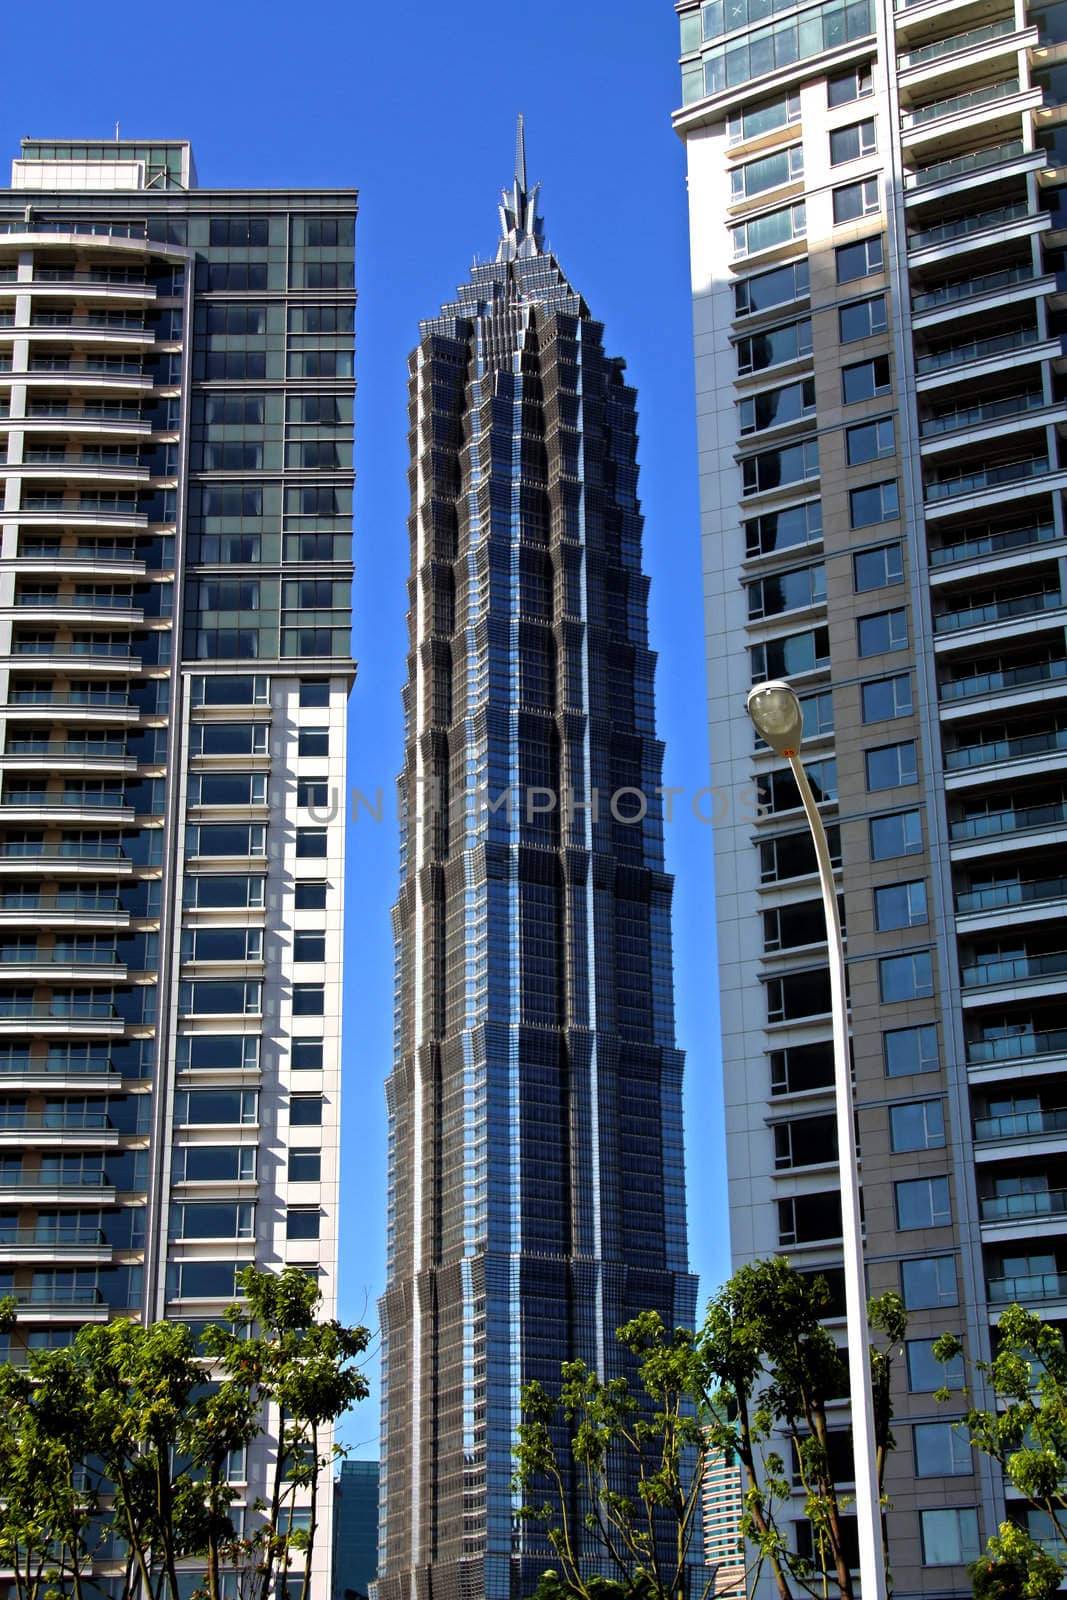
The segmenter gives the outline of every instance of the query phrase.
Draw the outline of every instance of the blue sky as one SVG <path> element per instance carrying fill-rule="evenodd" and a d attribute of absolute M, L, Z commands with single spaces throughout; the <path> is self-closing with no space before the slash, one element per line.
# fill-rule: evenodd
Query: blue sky
<path fill-rule="evenodd" d="M 111 138 L 117 118 L 124 138 L 187 137 L 193 142 L 202 187 L 358 186 L 362 195 L 358 229 L 356 651 L 361 666 L 352 704 L 349 781 L 365 791 L 390 790 L 401 760 L 400 689 L 404 674 L 407 483 L 406 359 L 421 316 L 431 315 L 466 275 L 472 259 L 495 253 L 497 190 L 510 180 L 516 113 L 525 112 L 530 179 L 540 179 L 547 236 L 570 279 L 605 325 L 608 349 L 625 357 L 640 403 L 640 459 L 661 734 L 667 742 L 665 782 L 694 791 L 708 782 L 683 150 L 668 120 L 678 97 L 675 15 L 670 0 L 407 0 L 407 4 L 197 0 L 164 15 L 118 0 L 103 9 L 54 0 L 48 7 L 13 7 L 5 19 L 5 55 L 25 69 L 11 76 L 0 109 L 0 162 L 16 154 L 20 136 Z M 384 1273 L 384 1084 L 392 1050 L 390 906 L 397 882 L 395 831 L 362 816 L 349 846 L 341 1314 L 373 1322 Z M 688 1053 L 687 1128 L 691 1256 L 706 1295 L 728 1272 L 714 956 L 711 832 L 683 803 L 667 834 L 668 865 L 677 876 L 675 934 L 679 1038 Z M 365 1405 L 345 1431 L 356 1454 L 376 1454 L 377 1411 Z"/>

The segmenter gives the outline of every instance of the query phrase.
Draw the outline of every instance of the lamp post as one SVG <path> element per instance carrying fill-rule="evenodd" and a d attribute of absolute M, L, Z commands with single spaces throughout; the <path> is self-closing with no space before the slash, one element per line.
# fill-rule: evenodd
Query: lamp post
<path fill-rule="evenodd" d="M 866 1284 L 860 1219 L 858 1165 L 853 1106 L 842 931 L 827 835 L 799 755 L 804 730 L 801 705 L 790 684 L 773 680 L 754 687 L 748 695 L 747 710 L 758 733 L 777 755 L 786 757 L 796 781 L 814 844 L 826 923 L 830 979 L 846 1307 L 860 1576 L 863 1600 L 886 1600 L 886 1583 L 881 1532 L 881 1514 L 874 1431 L 873 1389 L 870 1366 Z"/>

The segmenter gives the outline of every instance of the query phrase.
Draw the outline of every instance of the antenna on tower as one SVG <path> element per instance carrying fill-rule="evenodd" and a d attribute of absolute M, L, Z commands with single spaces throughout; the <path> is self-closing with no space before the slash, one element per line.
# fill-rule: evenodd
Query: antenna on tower
<path fill-rule="evenodd" d="M 525 193 L 527 186 L 525 142 L 524 129 L 524 114 L 519 112 L 517 122 L 515 164 L 515 177 L 520 193 Z"/>
<path fill-rule="evenodd" d="M 120 139 L 120 123 L 116 119 L 114 127 L 114 137 L 116 144 Z"/>

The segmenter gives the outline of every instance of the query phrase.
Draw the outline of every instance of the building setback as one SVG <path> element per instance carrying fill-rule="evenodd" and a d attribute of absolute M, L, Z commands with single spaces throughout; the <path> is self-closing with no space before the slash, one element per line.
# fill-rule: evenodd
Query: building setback
<path fill-rule="evenodd" d="M 671 881 L 663 868 L 660 743 L 656 740 L 637 483 L 635 393 L 603 346 L 601 328 L 545 248 L 535 192 L 527 186 L 521 135 L 516 177 L 501 214 L 503 236 L 495 263 L 476 267 L 454 302 L 425 324 L 410 363 L 411 557 L 402 882 L 395 914 L 398 984 L 396 1061 L 388 1087 L 390 1135 L 388 1283 L 382 1306 L 385 1369 L 379 1596 L 527 1596 L 551 1557 L 533 1529 L 515 1519 L 512 1452 L 523 1383 L 558 1385 L 561 1361 L 579 1357 L 609 1376 L 624 1366 L 613 1330 L 642 1308 L 658 1309 L 670 1325 L 692 1318 L 696 1287 L 687 1270 L 680 1090 L 683 1063 L 674 1038 L 670 926 Z"/>
<path fill-rule="evenodd" d="M 297 1263 L 317 1275 L 328 1314 L 335 1308 L 345 712 L 349 692 L 355 195 L 352 191 L 199 190 L 186 142 L 25 141 L 0 205 L 0 480 L 0 1288 L 20 1304 L 5 1356 L 66 1342 L 86 1319 L 177 1317 L 199 1328 L 232 1301 L 237 1269 Z M 262 1446 L 231 1465 L 249 1531 L 268 1461 Z M 329 1595 L 330 1473 L 325 1474 L 315 1595 Z"/>
<path fill-rule="evenodd" d="M 911 1319 L 887 1483 L 891 1564 L 897 1596 L 970 1594 L 965 1568 L 1006 1511 L 1000 1485 L 952 1427 L 930 1341 L 950 1329 L 983 1358 L 1001 1306 L 1018 1300 L 1059 1324 L 1067 1318 L 1063 986 L 1065 759 L 1067 744 L 1062 433 L 1067 416 L 1061 368 L 1065 79 L 1058 7 L 969 0 L 831 0 L 787 8 L 681 2 L 682 106 L 674 118 L 688 154 L 713 777 L 732 794 L 758 792 L 761 819 L 735 811 L 716 833 L 731 1219 L 736 1263 L 781 1252 L 840 1281 L 828 974 L 813 854 L 791 776 L 753 737 L 744 702 L 751 683 L 787 675 L 804 702 L 807 762 L 841 864 L 870 1290 L 902 1292 Z"/>

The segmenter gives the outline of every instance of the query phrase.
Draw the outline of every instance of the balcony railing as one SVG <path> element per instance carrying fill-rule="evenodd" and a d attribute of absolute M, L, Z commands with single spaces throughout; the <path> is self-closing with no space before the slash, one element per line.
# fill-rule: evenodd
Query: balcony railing
<path fill-rule="evenodd" d="M 1019 92 L 1020 86 L 1018 78 L 1011 78 L 965 93 L 940 99 L 904 113 L 903 123 L 905 127 L 913 127 L 955 112 L 970 109 Z"/>
<path fill-rule="evenodd" d="M 909 234 L 907 242 L 909 250 L 917 250 L 962 237 L 1023 218 L 1030 214 L 1028 202 L 1023 200 L 945 221 L 922 230 Z"/>
<path fill-rule="evenodd" d="M 17 756 L 37 756 L 49 758 L 85 757 L 95 759 L 124 759 L 128 755 L 125 742 L 116 743 L 105 740 L 68 740 L 54 745 L 47 740 L 13 738 L 8 740 L 3 754 Z"/>
<path fill-rule="evenodd" d="M 24 808 L 29 806 L 51 808 L 58 807 L 115 809 L 125 806 L 125 794 L 121 791 L 50 792 L 44 789 L 5 791 L 0 798 L 0 807 L 8 806 Z"/>
<path fill-rule="evenodd" d="M 123 709 L 134 709 L 126 690 L 98 688 L 83 690 L 49 690 L 20 688 L 16 686 L 9 691 L 9 704 L 84 706 L 99 706 Z"/>
<path fill-rule="evenodd" d="M 114 948 L 104 949 L 81 948 L 68 944 L 42 949 L 35 947 L 24 947 L 17 944 L 8 945 L 0 944 L 0 965 L 65 966 L 113 966 L 122 965 Z M 0 1113 L 0 1125 L 2 1125 L 2 1113 Z"/>
<path fill-rule="evenodd" d="M 1067 877 L 1058 876 L 1031 880 L 1012 879 L 986 885 L 958 893 L 955 898 L 956 910 L 961 913 L 1005 908 L 1067 897 Z"/>
<path fill-rule="evenodd" d="M 110 1186 L 103 1170 L 93 1169 L 42 1169 L 35 1172 L 7 1171 L 0 1167 L 0 1191 L 33 1188 L 75 1188 L 98 1189 Z"/>
<path fill-rule="evenodd" d="M 62 890 L 49 894 L 28 890 L 0 891 L 0 911 L 24 911 L 29 910 L 51 912 L 122 912 L 122 907 L 118 897 L 109 891 L 75 890 Z"/>
<path fill-rule="evenodd" d="M 1067 1190 L 1041 1190 L 979 1197 L 980 1219 L 985 1222 L 1006 1221 L 1018 1219 L 1029 1219 L 1064 1214 L 1067 1210 Z"/>
<path fill-rule="evenodd" d="M 1056 977 L 1067 974 L 1067 950 L 1035 954 L 1027 954 L 1011 957 L 1000 957 L 961 967 L 961 981 L 964 988 L 983 987 L 1047 977 Z"/>
<path fill-rule="evenodd" d="M 1067 750 L 1067 728 L 1058 728 L 1019 737 L 984 741 L 944 751 L 944 764 L 948 770 L 965 770 L 975 767 L 1044 754 L 1056 750 Z"/>
<path fill-rule="evenodd" d="M 27 419 L 62 418 L 74 421 L 89 421 L 106 420 L 148 424 L 138 406 L 116 406 L 85 404 L 79 407 L 62 401 L 37 401 L 27 407 Z"/>
<path fill-rule="evenodd" d="M 942 700 L 967 698 L 1067 678 L 1067 658 L 1055 658 L 1049 661 L 1034 663 L 1015 668 L 998 670 L 945 681 L 940 685 L 939 693 Z"/>
<path fill-rule="evenodd" d="M 27 656 L 67 656 L 78 655 L 119 658 L 133 661 L 127 641 L 102 641 L 77 639 L 66 642 L 51 640 L 16 639 L 12 643 L 12 653 Z"/>
<path fill-rule="evenodd" d="M 114 329 L 144 333 L 146 326 L 143 318 L 134 314 L 101 310 L 91 313 L 50 312 L 36 311 L 31 316 L 30 327 L 52 327 L 61 329 L 68 328 L 82 330 L 108 332 Z"/>
<path fill-rule="evenodd" d="M 1043 805 L 1017 808 L 1006 808 L 1000 811 L 983 813 L 950 822 L 950 837 L 953 842 L 971 839 L 977 839 L 1053 825 L 1067 821 L 1067 802 L 1057 801 Z"/>
<path fill-rule="evenodd" d="M 112 997 L 96 999 L 91 996 L 79 996 L 75 999 L 67 1000 L 36 1001 L 0 996 L 0 1020 L 64 1020 L 69 1018 L 88 1020 L 108 1020 L 116 1018 Z"/>
<path fill-rule="evenodd" d="M 7 1131 L 26 1129 L 41 1131 L 96 1131 L 113 1129 L 113 1125 L 105 1112 L 82 1111 L 63 1114 L 30 1114 L 20 1109 L 18 1113 L 6 1109 L 0 1115 L 0 1130 Z"/>
<path fill-rule="evenodd" d="M 1016 140 L 988 149 L 971 152 L 961 156 L 945 159 L 918 169 L 909 175 L 910 186 L 921 187 L 949 178 L 987 169 L 1007 162 L 1026 154 L 1022 140 Z"/>
<path fill-rule="evenodd" d="M 967 1062 L 975 1065 L 994 1064 L 1003 1061 L 1012 1061 L 1045 1055 L 1059 1055 L 1067 1052 L 1067 1029 L 1043 1031 L 1029 1031 L 1002 1036 L 972 1040 L 967 1043 Z"/>
<path fill-rule="evenodd" d="M 961 342 L 917 358 L 915 363 L 916 371 L 922 373 L 937 371 L 1005 352 L 1022 348 L 1035 342 L 1037 335 L 1037 327 L 1029 326 L 999 335 Z"/>
<path fill-rule="evenodd" d="M 1006 17 L 984 26 L 952 35 L 943 39 L 901 54 L 898 58 L 898 66 L 903 70 L 960 51 L 976 47 L 981 44 L 1017 31 L 1014 17 Z"/>
<path fill-rule="evenodd" d="M 1067 1133 L 1067 1108 L 1053 1108 L 1024 1112 L 1017 1112 L 975 1119 L 974 1136 L 976 1143 L 1060 1133 Z"/>
<path fill-rule="evenodd" d="M 27 1227 L 0 1227 L 0 1247 L 22 1246 L 26 1247 L 39 1246 L 46 1249 L 65 1248 L 89 1248 L 98 1247 L 106 1243 L 105 1236 L 101 1229 L 92 1227 L 39 1225 L 35 1228 Z"/>
<path fill-rule="evenodd" d="M 1067 1294 L 1067 1273 L 1053 1272 L 994 1278 L 987 1279 L 987 1293 L 990 1303 L 1005 1304 L 1047 1299 L 1059 1299 Z"/>
<path fill-rule="evenodd" d="M 998 485 L 1022 481 L 1048 473 L 1050 464 L 1046 455 L 1036 455 L 1019 460 L 992 465 L 970 472 L 959 472 L 950 476 L 934 478 L 924 484 L 925 497 L 928 501 L 947 498 L 980 491 Z"/>
<path fill-rule="evenodd" d="M 55 357 L 35 356 L 29 365 L 28 371 L 32 374 L 46 372 L 89 373 L 125 377 L 135 377 L 149 383 L 149 377 L 141 362 L 108 358 L 75 360 L 68 357 Z"/>
<path fill-rule="evenodd" d="M 141 288 L 148 286 L 144 273 L 132 268 L 108 268 L 73 269 L 64 267 L 52 268 L 35 265 L 32 282 L 91 284 L 113 284 Z"/>
<path fill-rule="evenodd" d="M 939 613 L 934 618 L 935 632 L 941 633 L 961 630 L 1018 617 L 1026 617 L 1061 608 L 1063 601 L 1059 590 L 1044 590 L 1037 592 L 1015 596 L 977 606 Z"/>
<path fill-rule="evenodd" d="M 919 431 L 923 437 L 956 431 L 968 427 L 1041 408 L 1045 403 L 1042 389 L 1034 389 L 992 401 L 983 402 L 968 406 L 959 406 L 922 420 Z"/>
<path fill-rule="evenodd" d="M 65 1076 L 118 1076 L 110 1060 L 91 1057 L 84 1054 L 54 1055 L 34 1059 L 25 1051 L 0 1052 L 0 1075 L 25 1076 L 31 1074 L 44 1073 Z"/>
<path fill-rule="evenodd" d="M 57 465 L 76 469 L 80 467 L 137 469 L 143 464 L 138 454 L 120 453 L 111 454 L 101 451 L 83 451 L 79 453 L 65 451 L 60 449 L 32 449 L 24 452 L 23 463 L 28 466 L 45 465 Z"/>
<path fill-rule="evenodd" d="M 931 566 L 935 567 L 959 563 L 983 556 L 1055 540 L 1057 536 L 1054 524 L 1028 524 L 1001 530 L 990 530 L 980 535 L 931 549 L 929 557 Z"/>

